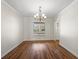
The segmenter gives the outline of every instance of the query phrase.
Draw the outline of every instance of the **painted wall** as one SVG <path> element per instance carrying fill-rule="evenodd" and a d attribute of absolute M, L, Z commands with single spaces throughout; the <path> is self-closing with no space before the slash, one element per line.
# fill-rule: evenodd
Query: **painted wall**
<path fill-rule="evenodd" d="M 23 41 L 23 19 L 21 15 L 20 17 L 20 15 L 17 11 L 4 1 L 2 0 L 1 5 L 1 52 L 2 54 L 1 55 L 2 57 L 9 52 Z"/>
<path fill-rule="evenodd" d="M 45 24 L 45 34 L 33 34 L 33 24 L 34 20 L 33 17 L 25 17 L 24 20 L 24 40 L 45 40 L 43 39 L 47 40 L 51 40 L 54 39 L 54 18 L 50 18 L 46 19 Z"/>
<path fill-rule="evenodd" d="M 60 32 L 60 44 L 72 53 L 77 56 L 78 54 L 78 8 L 77 4 L 78 6 L 78 2 L 79 1 L 75 0 L 73 2 L 60 12 L 58 17 L 57 20 L 60 19 L 59 22 L 59 28 L 58 28 Z"/>
<path fill-rule="evenodd" d="M 60 22 L 59 24 L 60 20 L 60 16 L 56 16 L 55 18 L 54 27 L 54 38 L 58 40 L 59 40 L 60 36 Z"/>

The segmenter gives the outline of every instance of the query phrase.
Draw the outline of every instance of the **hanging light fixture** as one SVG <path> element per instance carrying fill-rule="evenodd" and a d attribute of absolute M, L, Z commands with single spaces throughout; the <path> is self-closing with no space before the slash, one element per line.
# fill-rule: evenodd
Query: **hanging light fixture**
<path fill-rule="evenodd" d="M 41 8 L 43 7 L 39 6 L 39 12 L 38 13 L 34 15 L 35 20 L 42 22 L 43 21 L 47 18 L 45 14 L 43 14 Z"/>

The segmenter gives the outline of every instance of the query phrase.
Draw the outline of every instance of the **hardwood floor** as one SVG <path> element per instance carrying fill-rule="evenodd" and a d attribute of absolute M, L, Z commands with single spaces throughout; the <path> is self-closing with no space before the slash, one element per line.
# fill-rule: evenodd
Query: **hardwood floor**
<path fill-rule="evenodd" d="M 3 59 L 77 59 L 77 58 L 66 50 L 58 44 L 60 42 L 58 41 L 39 41 L 41 42 L 37 41 L 38 42 L 35 41 L 33 42 L 24 42 L 21 44 L 16 48 L 12 51 L 2 58 Z"/>

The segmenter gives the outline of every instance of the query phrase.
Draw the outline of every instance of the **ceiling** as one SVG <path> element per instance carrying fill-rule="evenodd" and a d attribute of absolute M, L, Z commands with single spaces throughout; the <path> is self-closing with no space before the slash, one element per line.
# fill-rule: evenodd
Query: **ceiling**
<path fill-rule="evenodd" d="M 56 15 L 58 13 L 64 8 L 72 2 L 74 0 L 4 0 L 8 3 L 18 11 L 24 16 L 33 17 L 34 14 L 38 12 L 38 7 L 41 6 L 42 8 L 42 12 L 46 14 L 47 17 L 52 17 Z"/>

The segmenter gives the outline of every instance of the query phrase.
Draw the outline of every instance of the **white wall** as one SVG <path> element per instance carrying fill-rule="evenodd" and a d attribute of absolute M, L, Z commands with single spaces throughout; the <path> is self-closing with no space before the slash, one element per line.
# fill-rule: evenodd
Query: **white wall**
<path fill-rule="evenodd" d="M 58 18 L 56 19 L 60 19 L 59 24 L 60 38 L 60 44 L 72 53 L 77 56 L 78 54 L 78 13 L 77 15 L 78 11 L 78 8 L 77 3 L 78 5 L 77 0 L 74 0 L 72 3 L 60 12 Z"/>
<path fill-rule="evenodd" d="M 2 57 L 9 52 L 23 41 L 23 19 L 19 14 L 17 11 L 4 1 L 2 0 L 1 5 L 1 52 L 2 54 L 1 55 Z"/>
<path fill-rule="evenodd" d="M 50 40 L 54 39 L 54 20 L 56 19 L 52 18 L 47 18 L 45 24 L 45 31 L 46 29 L 45 34 L 42 34 L 38 35 L 40 34 L 37 35 L 33 34 L 33 24 L 34 20 L 33 17 L 25 17 L 24 20 L 24 40 L 40 40 L 38 39 L 42 40 L 46 39 L 44 40 Z"/>
<path fill-rule="evenodd" d="M 60 16 L 56 16 L 55 18 L 54 27 L 54 38 L 58 40 L 59 40 L 60 36 L 60 27 L 59 29 L 60 23 L 59 24 L 60 20 Z"/>

